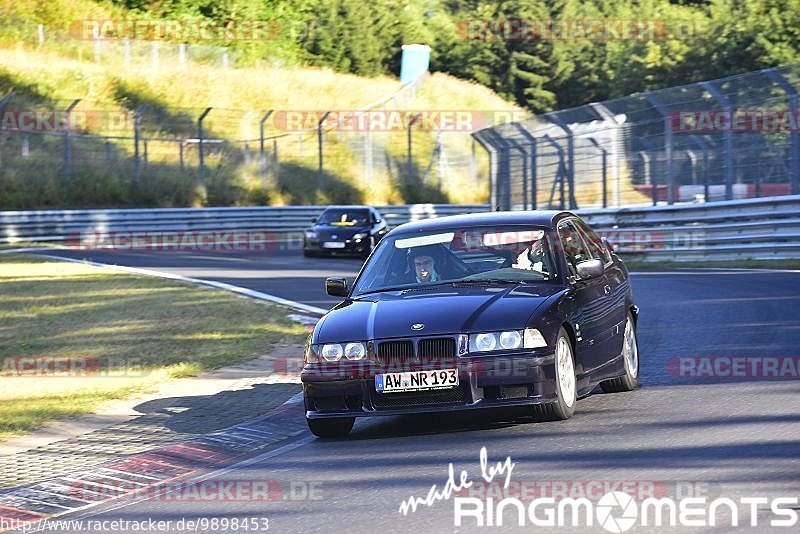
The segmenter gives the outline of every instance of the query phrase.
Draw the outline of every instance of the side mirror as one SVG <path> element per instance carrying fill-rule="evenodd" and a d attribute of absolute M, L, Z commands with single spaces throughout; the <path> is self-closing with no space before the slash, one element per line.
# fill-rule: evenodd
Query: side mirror
<path fill-rule="evenodd" d="M 312 223 L 316 223 L 317 221 L 317 217 L 312 217 L 311 220 Z"/>
<path fill-rule="evenodd" d="M 611 253 L 615 252 L 614 246 L 613 245 L 606 237 L 602 237 L 601 240 L 605 248 Z"/>
<path fill-rule="evenodd" d="M 331 296 L 340 297 L 348 297 L 349 291 L 347 281 L 345 278 L 334 277 L 326 278 L 325 285 L 326 293 Z"/>
<path fill-rule="evenodd" d="M 591 260 L 587 260 L 580 262 L 576 265 L 577 274 L 582 279 L 589 279 L 596 278 L 602 275 L 604 271 L 604 265 L 602 261 L 598 259 L 593 259 Z"/>

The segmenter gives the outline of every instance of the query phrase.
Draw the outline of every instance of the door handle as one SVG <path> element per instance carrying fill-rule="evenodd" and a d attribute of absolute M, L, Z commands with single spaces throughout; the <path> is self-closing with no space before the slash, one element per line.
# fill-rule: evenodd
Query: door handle
<path fill-rule="evenodd" d="M 610 285 L 605 285 L 604 288 L 604 294 L 608 295 L 611 291 L 611 289 Z"/>

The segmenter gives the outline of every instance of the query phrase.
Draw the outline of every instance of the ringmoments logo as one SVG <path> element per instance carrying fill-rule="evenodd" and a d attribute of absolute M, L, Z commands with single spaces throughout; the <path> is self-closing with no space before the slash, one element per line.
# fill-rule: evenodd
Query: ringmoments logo
<path fill-rule="evenodd" d="M 434 483 L 424 498 L 412 496 L 402 502 L 397 512 L 405 516 L 414 513 L 422 506 L 430 507 L 452 498 L 454 527 L 497 527 L 509 525 L 543 527 L 600 527 L 607 532 L 620 533 L 628 531 L 636 525 L 662 527 L 737 527 L 741 524 L 750 526 L 793 527 L 798 524 L 798 497 L 744 497 L 737 499 L 695 493 L 692 497 L 661 497 L 655 484 L 642 486 L 633 484 L 639 499 L 620 489 L 611 489 L 595 500 L 582 496 L 578 497 L 558 495 L 529 497 L 505 496 L 511 487 L 513 470 L 516 464 L 508 456 L 503 462 L 489 463 L 486 447 L 480 449 L 480 478 L 473 479 L 467 470 L 461 470 L 457 476 L 452 463 L 448 464 L 448 477 L 441 489 Z M 481 497 L 461 496 L 478 486 L 494 484 L 502 484 L 500 495 L 496 497 L 484 493 Z M 596 487 L 595 480 L 576 484 L 582 490 Z M 621 487 L 630 488 L 630 482 L 617 481 Z"/>

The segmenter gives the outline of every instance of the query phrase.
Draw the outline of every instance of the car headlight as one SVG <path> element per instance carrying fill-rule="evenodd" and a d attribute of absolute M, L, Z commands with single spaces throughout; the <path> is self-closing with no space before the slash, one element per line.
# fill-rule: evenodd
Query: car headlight
<path fill-rule="evenodd" d="M 360 233 L 358 233 L 353 236 L 354 241 L 355 240 L 359 240 L 367 238 L 369 235 L 368 233 L 364 232 Z"/>
<path fill-rule="evenodd" d="M 321 356 L 327 361 L 332 362 L 340 360 L 344 353 L 343 348 L 341 344 L 326 344 L 322 346 Z"/>
<path fill-rule="evenodd" d="M 315 239 L 317 238 L 317 234 L 316 231 L 310 230 L 305 230 L 305 237 L 308 239 Z"/>
<path fill-rule="evenodd" d="M 522 343 L 522 337 L 518 331 L 506 331 L 500 333 L 499 338 L 500 346 L 504 349 L 512 349 L 519 348 Z"/>
<path fill-rule="evenodd" d="M 352 343 L 347 343 L 344 348 L 344 355 L 347 359 L 352 360 L 359 360 L 363 359 L 366 355 L 366 349 L 363 343 L 357 342 Z"/>
<path fill-rule="evenodd" d="M 478 333 L 469 335 L 469 352 L 474 353 L 487 352 L 501 350 L 512 350 L 522 348 L 536 348 L 548 346 L 540 332 L 536 329 L 530 328 L 526 328 L 524 331 L 514 330 L 495 332 Z"/>

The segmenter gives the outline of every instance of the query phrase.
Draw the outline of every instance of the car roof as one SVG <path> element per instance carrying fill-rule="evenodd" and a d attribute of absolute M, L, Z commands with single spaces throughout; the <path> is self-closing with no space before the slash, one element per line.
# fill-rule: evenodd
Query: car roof
<path fill-rule="evenodd" d="M 402 224 L 392 230 L 392 234 L 450 229 L 454 227 L 465 228 L 490 225 L 515 225 L 520 224 L 540 226 L 553 229 L 561 218 L 576 215 L 570 212 L 557 210 L 532 210 L 524 211 L 482 212 L 426 219 Z"/>
<path fill-rule="evenodd" d="M 330 205 L 325 208 L 325 210 L 334 209 L 359 209 L 363 210 L 370 209 L 375 209 L 371 206 L 365 205 Z"/>

